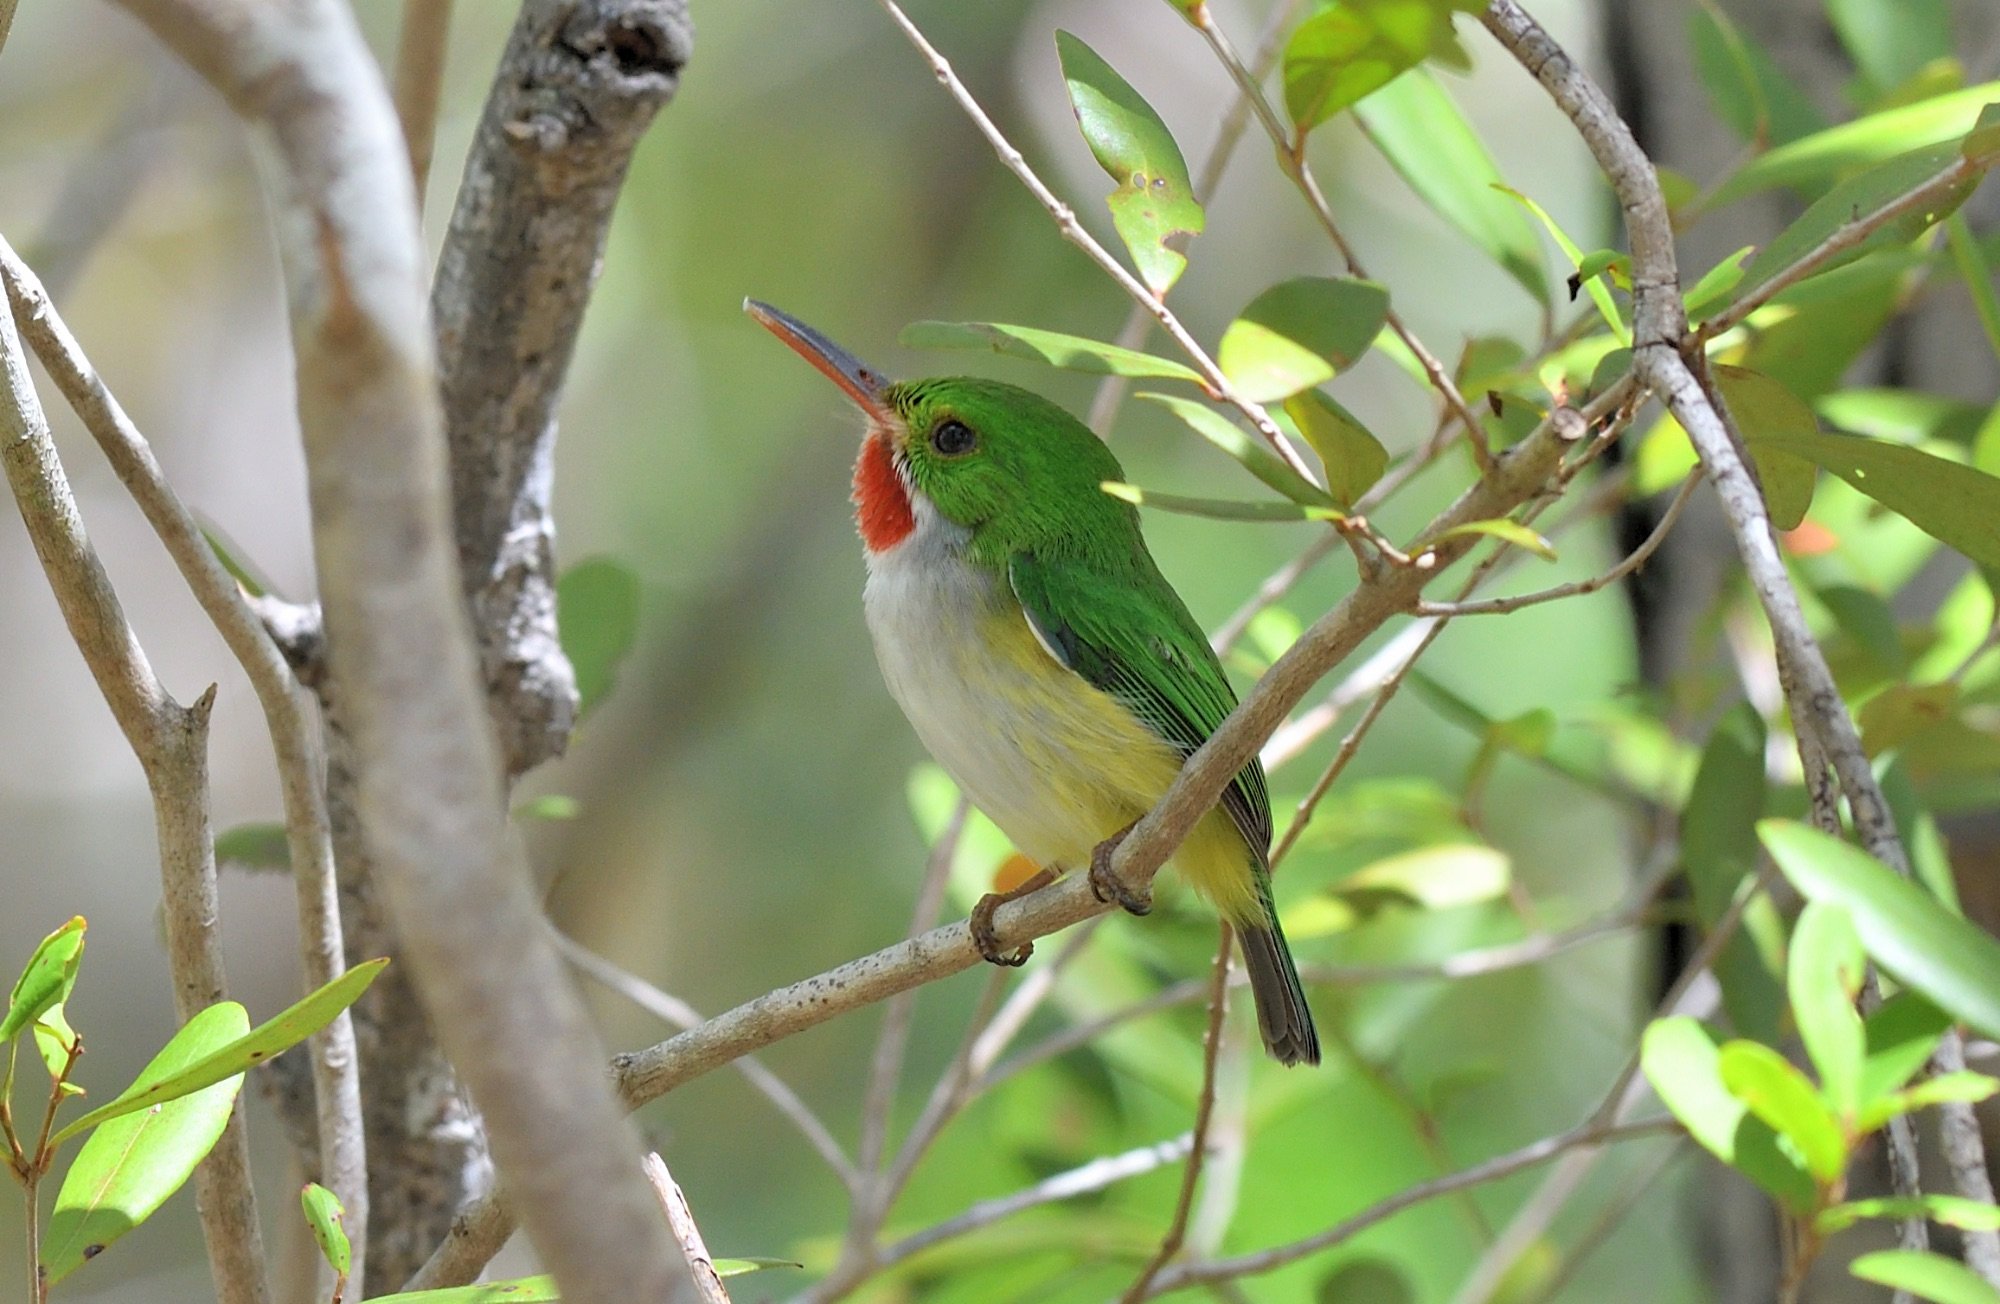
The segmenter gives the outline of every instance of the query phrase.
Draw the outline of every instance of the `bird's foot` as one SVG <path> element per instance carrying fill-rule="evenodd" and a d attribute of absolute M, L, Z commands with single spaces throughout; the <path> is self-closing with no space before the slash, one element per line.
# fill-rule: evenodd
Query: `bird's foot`
<path fill-rule="evenodd" d="M 1101 902 L 1115 903 L 1130 914 L 1142 916 L 1151 912 L 1153 905 L 1150 889 L 1132 887 L 1116 874 L 1112 864 L 1113 854 L 1134 826 L 1128 825 L 1093 848 L 1088 878 L 1093 895 Z"/>
<path fill-rule="evenodd" d="M 1025 942 L 1010 951 L 1001 947 L 993 922 L 993 915 L 999 906 L 1028 895 L 1054 881 L 1055 873 L 1043 868 L 1029 879 L 1009 891 L 986 894 L 977 901 L 969 915 L 968 924 L 972 940 L 981 957 L 989 963 L 1003 967 L 1020 967 L 1033 953 L 1033 942 Z"/>

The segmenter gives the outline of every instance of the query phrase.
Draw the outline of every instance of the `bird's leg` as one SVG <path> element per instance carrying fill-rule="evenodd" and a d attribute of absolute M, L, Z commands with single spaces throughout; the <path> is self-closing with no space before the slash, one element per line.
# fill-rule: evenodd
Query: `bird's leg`
<path fill-rule="evenodd" d="M 1115 873 L 1112 863 L 1114 853 L 1136 824 L 1135 820 L 1101 842 L 1093 849 L 1088 877 L 1093 894 L 1100 902 L 1115 903 L 1130 914 L 1144 916 L 1153 909 L 1150 889 L 1135 889 Z"/>
<path fill-rule="evenodd" d="M 991 917 L 999 906 L 1035 892 L 1055 881 L 1057 874 L 1048 868 L 1043 868 L 1017 886 L 1003 893 L 988 893 L 981 897 L 970 913 L 968 923 L 973 942 L 982 957 L 990 963 L 1004 967 L 1019 967 L 1033 954 L 1033 942 L 1025 943 L 1010 952 L 1001 950 Z"/>

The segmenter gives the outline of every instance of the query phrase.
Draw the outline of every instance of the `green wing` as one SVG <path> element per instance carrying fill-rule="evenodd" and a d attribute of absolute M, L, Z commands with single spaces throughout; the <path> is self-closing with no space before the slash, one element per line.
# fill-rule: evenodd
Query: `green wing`
<path fill-rule="evenodd" d="M 1141 573 L 1122 583 L 1019 552 L 1009 562 L 1010 583 L 1034 630 L 1057 659 L 1097 688 L 1111 695 L 1186 758 L 1208 740 L 1238 702 L 1209 643 L 1183 603 L 1147 560 Z M 1262 763 L 1253 758 L 1222 795 L 1221 804 L 1262 863 L 1268 852 L 1273 829 Z"/>

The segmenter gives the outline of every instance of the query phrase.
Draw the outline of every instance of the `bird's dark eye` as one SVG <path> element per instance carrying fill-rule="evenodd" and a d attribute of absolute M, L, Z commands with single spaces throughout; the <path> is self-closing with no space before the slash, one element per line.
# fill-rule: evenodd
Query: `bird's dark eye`
<path fill-rule="evenodd" d="M 955 419 L 948 419 L 939 423 L 933 430 L 930 437 L 931 446 L 940 454 L 948 457 L 969 454 L 977 446 L 977 437 L 970 427 Z"/>

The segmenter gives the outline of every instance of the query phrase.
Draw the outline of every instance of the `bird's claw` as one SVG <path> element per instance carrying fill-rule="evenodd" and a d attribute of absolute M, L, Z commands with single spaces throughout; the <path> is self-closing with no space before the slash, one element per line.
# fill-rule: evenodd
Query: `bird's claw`
<path fill-rule="evenodd" d="M 1112 863 L 1114 853 L 1130 830 L 1129 826 L 1096 846 L 1092 851 L 1088 879 L 1093 894 L 1100 902 L 1116 904 L 1128 913 L 1139 916 L 1149 914 L 1154 906 L 1150 890 L 1132 887 L 1115 872 Z"/>
<path fill-rule="evenodd" d="M 971 911 L 968 922 L 972 940 L 979 953 L 988 963 L 1003 967 L 1019 967 L 1029 959 L 1034 950 L 1032 942 L 1025 942 L 1010 951 L 1001 948 L 993 923 L 992 914 L 1001 905 L 1012 899 L 1011 894 L 989 893 L 980 898 Z"/>

